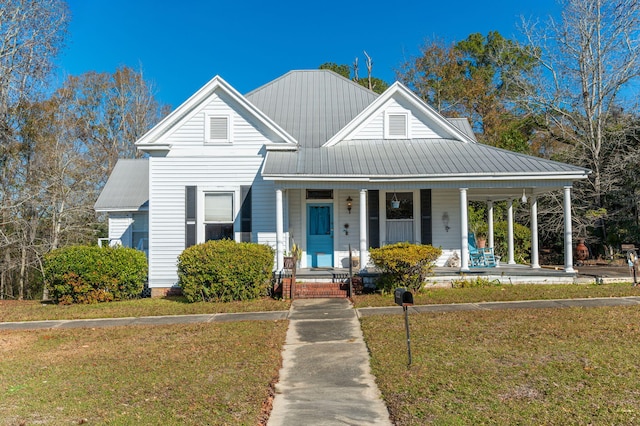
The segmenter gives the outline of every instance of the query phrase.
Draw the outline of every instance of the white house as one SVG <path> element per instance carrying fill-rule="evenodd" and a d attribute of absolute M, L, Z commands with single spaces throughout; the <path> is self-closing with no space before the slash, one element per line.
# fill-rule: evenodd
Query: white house
<path fill-rule="evenodd" d="M 346 267 L 349 246 L 366 266 L 368 249 L 402 240 L 443 247 L 443 260 L 455 251 L 461 254 L 461 271 L 469 270 L 467 201 L 484 200 L 491 210 L 493 201 L 512 200 L 526 195 L 532 219 L 532 268 L 538 268 L 537 195 L 551 190 L 564 190 L 565 270 L 573 273 L 570 202 L 573 182 L 587 177 L 589 170 L 503 150 L 477 143 L 467 119 L 446 119 L 400 83 L 395 83 L 380 96 L 328 70 L 292 71 L 243 96 L 221 78 L 217 76 L 135 143 L 149 158 L 141 160 L 120 160 L 95 206 L 97 211 L 109 212 L 109 239 L 126 245 L 147 247 L 142 232 L 148 231 L 149 285 L 154 295 L 160 295 L 177 285 L 177 257 L 188 246 L 208 240 L 224 238 L 268 244 L 277 249 L 276 270 L 283 269 L 283 257 L 294 241 L 303 249 L 301 267 Z M 513 235 L 509 236 L 509 257 L 504 263 L 513 263 Z M 492 221 L 490 217 L 489 245 L 493 245 Z"/>

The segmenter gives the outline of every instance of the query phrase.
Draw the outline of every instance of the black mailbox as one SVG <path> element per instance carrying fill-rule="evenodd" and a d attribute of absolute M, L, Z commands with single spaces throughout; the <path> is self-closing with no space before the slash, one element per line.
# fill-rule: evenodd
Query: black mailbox
<path fill-rule="evenodd" d="M 408 306 L 413 305 L 413 296 L 411 292 L 403 288 L 397 288 L 394 293 L 395 301 L 396 304 L 400 306 Z"/>

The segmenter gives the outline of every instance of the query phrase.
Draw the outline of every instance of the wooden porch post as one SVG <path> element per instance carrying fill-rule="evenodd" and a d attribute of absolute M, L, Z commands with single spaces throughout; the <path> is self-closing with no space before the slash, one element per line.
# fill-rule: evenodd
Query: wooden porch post
<path fill-rule="evenodd" d="M 461 263 L 461 271 L 469 271 L 469 258 L 468 235 L 468 209 L 467 192 L 468 188 L 460 188 L 460 202 L 461 224 L 461 253 L 460 257 Z"/>
<path fill-rule="evenodd" d="M 531 228 L 531 267 L 535 269 L 540 269 L 539 259 L 538 238 L 537 206 L 537 199 L 536 195 L 532 195 L 531 200 L 530 212 Z"/>
<path fill-rule="evenodd" d="M 566 186 L 563 188 L 564 196 L 564 204 L 563 208 L 564 212 L 564 239 L 565 261 L 565 272 L 573 273 L 575 271 L 573 267 L 572 240 L 571 194 L 571 186 Z"/>
<path fill-rule="evenodd" d="M 368 215 L 367 210 L 367 193 L 366 189 L 361 189 L 359 196 L 360 215 L 359 238 L 360 264 L 360 270 L 364 270 L 368 262 L 367 237 L 367 219 Z"/>
<path fill-rule="evenodd" d="M 281 271 L 284 266 L 284 250 L 285 246 L 284 237 L 284 222 L 283 193 L 282 189 L 276 189 L 276 270 Z"/>
<path fill-rule="evenodd" d="M 510 198 L 508 201 L 508 220 L 507 218 L 508 226 L 508 264 L 515 264 L 514 253 L 514 241 L 513 218 L 513 199 Z"/>
<path fill-rule="evenodd" d="M 494 248 L 494 228 L 493 205 L 493 201 L 489 200 L 487 203 L 488 226 L 488 244 L 489 248 Z"/>

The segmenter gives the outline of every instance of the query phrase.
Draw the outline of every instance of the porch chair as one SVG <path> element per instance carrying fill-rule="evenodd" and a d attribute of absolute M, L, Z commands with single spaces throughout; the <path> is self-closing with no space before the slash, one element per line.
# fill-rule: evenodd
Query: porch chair
<path fill-rule="evenodd" d="M 468 244 L 470 260 L 470 267 L 496 267 L 496 261 L 493 249 L 488 247 L 482 248 L 478 248 L 477 245 L 475 235 L 474 233 L 469 233 L 468 238 Z"/>

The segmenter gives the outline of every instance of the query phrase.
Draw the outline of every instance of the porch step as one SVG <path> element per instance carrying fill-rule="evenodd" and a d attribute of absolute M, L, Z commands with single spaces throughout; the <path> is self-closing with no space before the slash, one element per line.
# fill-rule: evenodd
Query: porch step
<path fill-rule="evenodd" d="M 293 299 L 301 298 L 348 298 L 348 283 L 313 282 L 297 282 L 294 286 Z M 290 294 L 289 283 L 285 282 L 284 289 L 284 294 L 286 295 Z"/>

